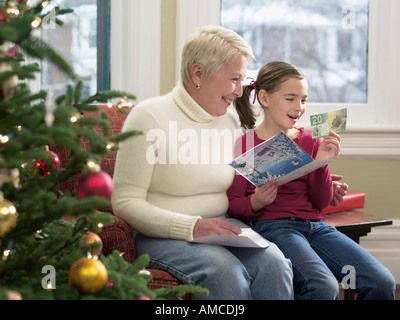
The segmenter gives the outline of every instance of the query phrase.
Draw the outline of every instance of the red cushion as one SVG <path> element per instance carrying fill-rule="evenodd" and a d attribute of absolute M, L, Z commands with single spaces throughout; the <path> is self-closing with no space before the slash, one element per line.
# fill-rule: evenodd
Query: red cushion
<path fill-rule="evenodd" d="M 121 132 L 124 122 L 129 113 L 123 113 L 119 112 L 116 106 L 111 107 L 101 105 L 103 106 L 99 106 L 101 110 L 106 112 L 109 118 L 110 125 L 110 129 L 109 136 L 117 134 Z M 113 176 L 116 158 L 117 151 L 116 151 L 102 157 L 101 164 L 101 169 L 108 173 L 111 176 Z M 100 112 L 87 112 L 84 116 L 91 117 L 98 117 Z M 83 141 L 86 151 L 89 147 L 87 141 Z"/>
<path fill-rule="evenodd" d="M 101 111 L 105 111 L 109 117 L 110 127 L 110 131 L 109 136 L 115 135 L 121 131 L 124 122 L 126 118 L 129 113 L 123 113 L 119 112 L 116 106 L 110 108 L 106 105 L 99 105 L 100 111 L 90 112 L 85 112 L 84 116 L 91 118 L 92 117 L 99 117 Z M 102 170 L 108 173 L 111 177 L 113 176 L 117 152 L 116 151 L 102 157 L 100 166 Z M 71 151 L 65 147 L 54 145 L 50 149 L 57 154 L 60 160 L 61 168 L 66 168 L 71 157 Z M 68 191 L 72 193 L 76 192 L 78 181 L 81 175 L 77 174 L 69 179 L 58 187 L 62 191 Z M 82 143 L 86 150 L 90 149 L 89 148 L 88 141 L 85 139 L 81 139 Z M 111 207 L 106 210 L 111 212 Z M 94 129 L 99 132 L 100 129 Z"/>
<path fill-rule="evenodd" d="M 112 216 L 114 223 L 111 225 L 105 227 L 99 235 L 102 241 L 103 245 L 103 249 L 102 253 L 106 255 L 110 254 L 115 250 L 120 251 L 124 260 L 130 263 L 134 261 L 136 257 L 136 253 L 135 240 L 131 229 L 126 222 L 116 216 Z"/>
<path fill-rule="evenodd" d="M 146 269 L 151 272 L 153 278 L 149 283 L 149 288 L 153 290 L 159 288 L 168 288 L 182 284 L 182 282 L 167 272 L 159 269 Z"/>

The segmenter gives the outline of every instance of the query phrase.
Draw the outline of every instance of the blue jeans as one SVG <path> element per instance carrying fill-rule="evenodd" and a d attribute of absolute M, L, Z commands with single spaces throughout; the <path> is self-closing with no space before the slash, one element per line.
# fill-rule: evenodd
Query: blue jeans
<path fill-rule="evenodd" d="M 179 240 L 151 238 L 137 232 L 135 236 L 138 254 L 149 253 L 151 260 L 149 267 L 165 270 L 185 283 L 196 284 L 208 289 L 211 293 L 207 296 L 198 296 L 193 298 L 200 299 L 225 300 L 269 299 L 273 300 L 282 299 L 288 300 L 294 298 L 293 283 L 293 274 L 290 262 L 272 242 L 269 247 L 264 249 L 252 248 L 222 247 L 223 246 L 194 243 Z M 242 226 L 249 227 L 243 224 Z"/>
<path fill-rule="evenodd" d="M 289 218 L 276 220 L 260 221 L 252 221 L 251 225 L 254 230 L 279 247 L 287 258 L 291 260 L 294 276 L 295 299 L 338 299 L 338 280 L 350 285 L 351 289 L 357 293 L 357 299 L 395 299 L 395 281 L 391 272 L 358 244 L 331 226 L 322 221 L 296 221 Z M 351 286 L 351 279 L 353 275 L 355 278 Z M 353 273 L 349 274 L 352 269 Z"/>

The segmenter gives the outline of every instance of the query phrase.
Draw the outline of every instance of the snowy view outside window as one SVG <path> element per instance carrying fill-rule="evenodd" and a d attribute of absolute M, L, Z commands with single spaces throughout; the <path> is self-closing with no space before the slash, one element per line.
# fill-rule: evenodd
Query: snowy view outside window
<path fill-rule="evenodd" d="M 52 6 L 47 8 L 50 17 L 45 25 L 41 28 L 41 37 L 46 41 L 73 66 L 75 72 L 84 82 L 84 86 L 82 98 L 89 96 L 97 92 L 97 2 L 96 0 L 57 0 L 50 3 Z M 41 87 L 53 90 L 55 96 L 65 93 L 66 85 L 69 80 L 66 76 L 50 63 L 44 62 L 42 66 Z M 75 12 L 58 18 L 64 22 L 64 27 L 58 27 L 51 19 L 51 11 L 55 6 L 59 6 L 62 8 L 72 8 Z"/>
<path fill-rule="evenodd" d="M 221 0 L 221 25 L 237 32 L 245 38 L 253 48 L 256 58 L 248 67 L 248 76 L 256 78 L 258 71 L 265 63 L 275 60 L 284 60 L 293 63 L 305 74 L 309 82 L 309 102 L 324 103 L 367 103 L 368 73 L 368 24 L 369 4 L 367 0 Z"/>

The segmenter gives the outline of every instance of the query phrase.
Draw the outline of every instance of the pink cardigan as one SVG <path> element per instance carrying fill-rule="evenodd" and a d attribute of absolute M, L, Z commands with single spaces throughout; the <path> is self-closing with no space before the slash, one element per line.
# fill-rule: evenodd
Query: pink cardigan
<path fill-rule="evenodd" d="M 269 220 L 293 217 L 304 219 L 322 220 L 326 217 L 322 211 L 331 201 L 333 194 L 332 180 L 330 174 L 329 165 L 324 168 L 322 168 L 279 187 L 277 197 L 273 203 L 256 212 L 252 211 L 250 203 L 250 197 L 254 192 L 256 186 L 253 185 L 240 175 L 236 174 L 232 185 L 227 192 L 229 203 L 228 216 L 246 221 L 253 220 Z M 293 140 L 309 154 L 314 160 L 322 139 L 312 139 L 312 134 L 301 127 L 298 138 Z M 247 135 L 254 135 L 254 146 L 264 142 L 256 134 L 253 129 L 246 134 L 243 136 L 241 145 L 242 149 L 239 154 L 244 152 L 251 148 L 245 144 Z"/>

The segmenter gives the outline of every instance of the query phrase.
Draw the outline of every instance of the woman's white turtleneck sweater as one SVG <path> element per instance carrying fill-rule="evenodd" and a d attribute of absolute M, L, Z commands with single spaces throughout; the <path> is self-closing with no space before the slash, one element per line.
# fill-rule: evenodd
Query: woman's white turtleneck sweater
<path fill-rule="evenodd" d="M 140 130 L 143 134 L 123 141 L 118 152 L 114 175 L 114 189 L 112 200 L 114 213 L 140 232 L 151 237 L 179 239 L 189 241 L 193 240 L 193 228 L 199 218 L 224 218 L 228 207 L 226 192 L 233 180 L 234 171 L 228 164 L 232 159 L 234 142 L 240 134 L 235 117 L 229 113 L 219 117 L 212 116 L 197 104 L 186 91 L 182 83 L 179 83 L 172 92 L 164 96 L 145 101 L 134 107 L 125 122 L 123 131 Z"/>

